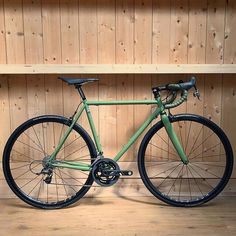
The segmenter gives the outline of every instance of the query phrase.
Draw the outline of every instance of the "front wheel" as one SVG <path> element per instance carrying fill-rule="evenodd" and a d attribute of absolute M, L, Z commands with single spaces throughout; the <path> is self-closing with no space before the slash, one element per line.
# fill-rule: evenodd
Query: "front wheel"
<path fill-rule="evenodd" d="M 73 169 L 61 168 L 54 167 L 52 168 L 45 167 L 45 162 L 51 155 L 68 128 L 71 122 L 66 118 L 58 116 L 42 116 L 28 120 L 16 129 L 10 137 L 4 149 L 3 162 L 3 169 L 6 180 L 11 189 L 20 199 L 33 206 L 40 208 L 51 209 L 64 207 L 69 205 L 80 199 L 89 189 L 93 182 L 92 173 Z M 96 157 L 96 149 L 91 139 L 85 130 L 80 126 L 76 124 L 67 138 L 64 144 L 56 157 L 57 161 L 63 161 L 78 162 L 86 164 L 91 164 Z"/>
<path fill-rule="evenodd" d="M 232 148 L 228 139 L 223 131 L 213 122 L 201 116 L 186 114 L 171 116 L 169 118 L 176 133 L 189 160 L 189 164 L 184 164 L 181 160 L 166 132 L 162 121 L 159 122 L 150 129 L 143 139 L 139 149 L 138 160 L 138 166 L 141 177 L 145 185 L 154 196 L 167 203 L 176 206 L 196 206 L 207 202 L 217 196 L 223 190 L 231 176 L 233 165 L 233 155 Z"/>

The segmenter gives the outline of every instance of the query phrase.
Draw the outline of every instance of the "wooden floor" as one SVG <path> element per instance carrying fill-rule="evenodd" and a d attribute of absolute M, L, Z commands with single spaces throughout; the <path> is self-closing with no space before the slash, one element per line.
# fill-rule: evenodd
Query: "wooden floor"
<path fill-rule="evenodd" d="M 84 235 L 88 236 L 107 235 L 119 236 L 120 235 L 129 235 L 138 236 L 143 235 L 147 236 L 156 235 L 199 235 L 215 235 L 236 235 L 236 197 L 219 197 L 214 201 L 201 207 L 193 208 L 177 208 L 168 206 L 163 204 L 152 197 L 120 198 L 104 198 L 84 198 L 77 204 L 69 208 L 58 210 L 39 210 L 28 206 L 19 200 L 15 199 L 5 199 L 0 200 L 0 235 L 32 235 L 36 236 L 55 235 Z"/>

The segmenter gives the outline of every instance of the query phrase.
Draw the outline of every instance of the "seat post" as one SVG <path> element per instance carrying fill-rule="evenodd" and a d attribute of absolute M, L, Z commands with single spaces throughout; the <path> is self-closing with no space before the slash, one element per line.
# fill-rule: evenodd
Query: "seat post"
<path fill-rule="evenodd" d="M 82 100 L 86 100 L 86 98 L 81 86 L 79 85 L 75 85 L 75 86 L 79 93 L 82 99 Z"/>

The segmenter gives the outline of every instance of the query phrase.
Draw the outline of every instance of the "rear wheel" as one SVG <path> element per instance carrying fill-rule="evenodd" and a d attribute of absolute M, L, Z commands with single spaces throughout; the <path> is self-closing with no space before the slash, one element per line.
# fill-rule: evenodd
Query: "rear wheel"
<path fill-rule="evenodd" d="M 138 165 L 140 174 L 143 181 L 146 186 L 154 196 L 167 203 L 176 206 L 195 206 L 207 202 L 217 196 L 225 187 L 231 175 L 233 166 L 233 155 L 232 148 L 228 139 L 222 130 L 213 122 L 203 117 L 194 115 L 183 114 L 169 117 L 169 118 L 189 160 L 189 163 L 185 165 L 181 160 L 169 138 L 161 121 L 152 127 L 145 136 L 140 146 L 138 157 Z"/>
<path fill-rule="evenodd" d="M 4 149 L 3 162 L 3 171 L 8 184 L 14 193 L 21 199 L 32 206 L 49 209 L 65 207 L 79 200 L 89 189 L 93 182 L 93 178 L 90 172 L 64 168 L 45 168 L 45 161 L 55 149 L 71 122 L 67 118 L 56 116 L 42 116 L 28 120 L 16 129 L 10 137 Z M 57 161 L 63 160 L 83 163 L 86 164 L 91 164 L 96 157 L 96 149 L 91 139 L 84 129 L 78 125 L 74 125 L 72 130 L 61 149 L 56 158 Z"/>

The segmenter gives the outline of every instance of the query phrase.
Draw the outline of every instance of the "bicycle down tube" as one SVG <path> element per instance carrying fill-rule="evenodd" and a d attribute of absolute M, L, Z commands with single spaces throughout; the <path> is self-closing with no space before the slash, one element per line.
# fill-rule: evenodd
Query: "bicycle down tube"
<path fill-rule="evenodd" d="M 64 143 L 71 131 L 73 127 L 80 117 L 85 109 L 89 123 L 93 136 L 98 153 L 98 154 L 103 155 L 102 148 L 99 137 L 96 130 L 89 106 L 112 105 L 157 105 L 157 108 L 149 116 L 140 127 L 129 140 L 116 155 L 113 159 L 117 162 L 122 156 L 139 137 L 144 131 L 151 123 L 155 119 L 160 115 L 169 137 L 173 144 L 182 161 L 185 163 L 188 161 L 184 151 L 180 143 L 168 118 L 168 117 L 164 111 L 165 109 L 160 98 L 157 98 L 157 100 L 147 100 L 125 101 L 90 101 L 84 100 L 83 105 L 73 118 L 70 127 L 66 131 L 64 135 L 56 148 L 52 154 L 50 158 L 51 164 L 56 167 L 69 168 L 82 170 L 87 171 L 91 170 L 91 165 L 84 164 L 77 162 L 78 163 L 67 161 L 56 161 L 56 156 L 62 147 Z"/>

